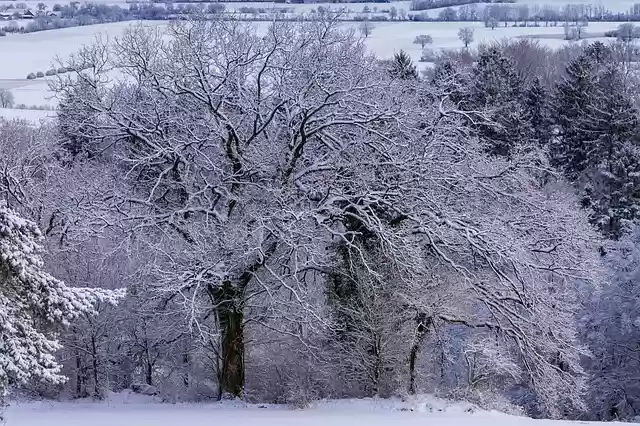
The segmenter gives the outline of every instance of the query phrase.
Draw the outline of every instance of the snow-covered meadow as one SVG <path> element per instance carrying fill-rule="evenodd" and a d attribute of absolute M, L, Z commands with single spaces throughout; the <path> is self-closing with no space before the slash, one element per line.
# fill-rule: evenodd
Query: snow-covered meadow
<path fill-rule="evenodd" d="M 518 0 L 515 2 L 519 4 L 538 5 L 549 5 L 560 6 L 570 3 L 589 3 L 595 5 L 601 4 L 615 12 L 622 12 L 628 10 L 637 0 L 613 0 L 607 1 L 601 0 L 597 0 L 586 2 L 579 2 L 563 0 Z M 318 4 L 287 4 L 271 2 L 226 2 L 224 3 L 228 10 L 233 10 L 242 7 L 259 7 L 263 8 L 276 7 L 282 7 L 293 8 L 298 12 L 306 11 L 317 8 Z M 392 1 L 388 3 L 362 2 L 364 3 L 350 3 L 339 5 L 329 3 L 323 4 L 326 7 L 341 7 L 345 6 L 353 12 L 360 12 L 365 6 L 371 9 L 375 8 L 382 9 L 386 9 L 394 6 L 399 9 L 409 10 L 411 0 L 402 0 L 400 1 Z M 39 2 L 46 5 L 50 8 L 56 4 L 65 3 L 58 0 L 30 0 L 23 2 L 29 7 L 35 8 Z M 93 3 L 101 4 L 116 5 L 127 8 L 130 2 L 126 0 L 94 0 Z M 0 5 L 5 4 L 15 4 L 14 0 L 0 0 Z M 173 4 L 180 4 L 179 0 Z M 483 7 L 483 4 L 479 4 L 479 8 Z"/>
<path fill-rule="evenodd" d="M 56 103 L 48 89 L 47 79 L 27 80 L 26 76 L 32 72 L 45 71 L 57 65 L 59 59 L 64 60 L 84 45 L 93 43 L 97 37 L 111 39 L 122 34 L 124 30 L 132 25 L 159 26 L 167 25 L 166 21 L 144 21 L 140 23 L 123 22 L 77 27 L 23 34 L 11 35 L 0 38 L 0 50 L 4 66 L 0 67 L 0 87 L 12 90 L 16 104 L 44 106 L 52 106 Z M 421 55 L 421 47 L 413 42 L 417 35 L 428 34 L 433 36 L 433 49 L 454 49 L 462 46 L 458 36 L 459 29 L 464 26 L 474 27 L 475 37 L 471 47 L 475 47 L 480 43 L 509 38 L 547 35 L 538 42 L 555 48 L 570 42 L 563 40 L 563 27 L 502 27 L 492 30 L 477 22 L 466 23 L 454 22 L 380 22 L 374 24 L 373 33 L 365 40 L 371 51 L 380 57 L 386 58 L 401 50 L 408 52 L 417 64 Z M 617 28 L 618 23 L 591 23 L 586 33 L 586 37 L 602 35 L 605 31 Z M 29 119 L 34 116 L 40 117 L 50 115 L 49 111 L 32 114 L 27 112 L 22 116 Z M 344 24 L 357 30 L 359 22 Z M 253 25 L 263 26 L 267 23 L 254 23 Z M 4 116 L 9 115 L 6 110 L 0 112 Z M 596 37 L 588 40 L 607 40 Z M 23 112 L 14 112 L 19 116 Z"/>
<path fill-rule="evenodd" d="M 590 424 L 586 422 L 563 422 L 533 419 L 509 415 L 494 411 L 483 411 L 467 403 L 452 403 L 432 397 L 422 397 L 410 402 L 371 399 L 330 401 L 321 401 L 306 409 L 295 409 L 284 406 L 261 405 L 249 405 L 231 402 L 200 404 L 160 404 L 136 395 L 124 393 L 113 395 L 104 402 L 91 402 L 79 401 L 63 403 L 52 402 L 13 403 L 6 412 L 7 426 L 173 426 L 180 424 L 191 426 L 204 426 L 224 424 L 248 426 L 327 426 L 352 426 L 356 424 L 366 424 L 370 426 L 419 426 L 423 425 L 438 426 L 569 426 Z M 613 426 L 617 423 L 608 423 Z"/>

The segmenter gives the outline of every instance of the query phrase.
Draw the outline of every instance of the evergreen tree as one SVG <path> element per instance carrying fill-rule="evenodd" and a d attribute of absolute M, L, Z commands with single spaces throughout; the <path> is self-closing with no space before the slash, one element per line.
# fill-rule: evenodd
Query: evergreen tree
<path fill-rule="evenodd" d="M 559 132 L 552 145 L 552 160 L 583 194 L 583 206 L 591 210 L 591 220 L 607 237 L 616 239 L 620 237 L 627 223 L 635 221 L 640 217 L 640 180 L 638 176 L 640 160 L 638 125 L 638 113 L 628 93 L 623 73 L 618 64 L 608 60 L 611 56 L 603 46 L 596 45 L 591 47 L 569 65 L 566 78 L 558 87 L 555 99 L 554 114 Z"/>
<path fill-rule="evenodd" d="M 598 41 L 591 44 L 586 47 L 585 51 L 585 55 L 592 60 L 595 64 L 603 64 L 611 62 L 613 58 L 613 53 L 610 47 L 608 47 L 603 43 Z"/>
<path fill-rule="evenodd" d="M 640 181 L 638 173 L 640 169 L 640 154 L 638 142 L 638 113 L 626 92 L 624 82 L 617 65 L 609 64 L 600 74 L 598 92 L 594 105 L 590 108 L 589 115 L 593 120 L 593 126 L 588 129 L 591 133 L 586 156 L 590 165 L 591 194 L 586 194 L 593 199 L 592 210 L 592 220 L 608 237 L 619 238 L 628 221 L 633 221 L 640 217 Z"/>
<path fill-rule="evenodd" d="M 576 181 L 587 167 L 587 150 L 585 142 L 588 138 L 586 131 L 590 125 L 590 119 L 586 113 L 586 105 L 594 105 L 596 93 L 596 77 L 595 66 L 588 55 L 583 54 L 569 64 L 566 71 L 566 75 L 557 88 L 552 109 L 555 122 L 560 132 L 559 138 L 555 139 L 551 147 L 551 151 L 553 163 L 560 168 L 571 181 Z"/>
<path fill-rule="evenodd" d="M 418 73 L 415 65 L 410 57 L 404 50 L 400 50 L 400 52 L 396 53 L 392 61 L 391 60 L 390 74 L 394 77 L 402 79 L 418 79 Z"/>
<path fill-rule="evenodd" d="M 541 145 L 545 146 L 549 143 L 551 136 L 551 122 L 550 113 L 549 94 L 546 89 L 542 84 L 539 78 L 535 78 L 526 93 L 526 105 L 530 121 L 534 139 Z"/>
<path fill-rule="evenodd" d="M 62 94 L 57 111 L 58 120 L 56 121 L 59 138 L 59 144 L 64 151 L 73 159 L 79 156 L 84 156 L 90 158 L 97 154 L 98 149 L 92 141 L 90 137 L 96 133 L 91 125 L 93 119 L 85 114 L 80 106 L 76 104 L 77 95 L 76 91 Z M 86 81 L 80 80 L 77 92 L 95 90 Z M 70 126 L 71 122 L 81 122 L 84 124 L 77 126 Z M 82 116 L 82 120 L 78 119 Z"/>
<path fill-rule="evenodd" d="M 120 293 L 97 289 L 75 288 L 68 287 L 45 271 L 42 256 L 43 237 L 35 224 L 22 218 L 4 205 L 0 204 L 0 316 L 1 320 L 0 341 L 0 391 L 6 392 L 8 385 L 21 384 L 35 378 L 56 383 L 63 380 L 60 367 L 53 354 L 60 348 L 54 326 L 63 325 L 82 314 L 92 313 L 94 304 L 100 301 L 115 302 Z"/>
<path fill-rule="evenodd" d="M 530 120 L 525 103 L 525 95 L 521 78 L 517 75 L 513 62 L 508 56 L 497 47 L 491 47 L 479 56 L 477 64 L 474 69 L 470 97 L 472 108 L 478 111 L 487 111 L 489 122 L 480 124 L 477 128 L 478 134 L 487 145 L 487 149 L 490 154 L 504 156 L 509 156 L 516 145 L 524 145 L 530 142 L 532 136 Z"/>

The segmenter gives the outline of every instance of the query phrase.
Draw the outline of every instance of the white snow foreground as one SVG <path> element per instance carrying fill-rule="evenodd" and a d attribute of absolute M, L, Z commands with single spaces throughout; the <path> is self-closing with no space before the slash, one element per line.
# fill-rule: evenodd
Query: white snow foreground
<path fill-rule="evenodd" d="M 408 402 L 392 399 L 331 400 L 318 402 L 308 409 L 296 410 L 283 406 L 260 404 L 252 405 L 228 401 L 220 403 L 200 404 L 163 404 L 154 401 L 150 398 L 128 393 L 112 394 L 103 402 L 78 401 L 70 402 L 13 402 L 6 412 L 6 421 L 9 426 L 204 426 L 228 425 L 259 426 L 420 426 L 564 426 L 589 424 L 584 422 L 537 420 L 509 415 L 494 411 L 482 411 L 468 403 L 452 402 L 426 396 Z"/>

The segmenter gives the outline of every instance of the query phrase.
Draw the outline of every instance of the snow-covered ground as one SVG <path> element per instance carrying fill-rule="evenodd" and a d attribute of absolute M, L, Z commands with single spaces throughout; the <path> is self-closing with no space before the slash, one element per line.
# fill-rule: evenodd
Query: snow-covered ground
<path fill-rule="evenodd" d="M 629 10 L 637 0 L 595 0 L 591 1 L 587 0 L 582 1 L 568 0 L 517 0 L 517 4 L 542 5 L 551 5 L 559 7 L 569 3 L 581 3 L 597 5 L 602 4 L 614 12 L 623 12 Z M 317 8 L 318 4 L 287 4 L 271 2 L 224 2 L 228 10 L 236 9 L 243 6 L 267 8 L 274 6 L 281 7 L 295 8 L 296 11 L 306 11 L 313 8 Z M 367 5 L 371 10 L 375 7 L 379 9 L 388 9 L 392 6 L 409 11 L 411 2 L 407 0 L 401 1 L 394 1 L 387 3 L 350 3 L 345 5 L 323 4 L 324 7 L 346 6 L 351 10 L 355 12 L 360 12 Z M 31 0 L 23 2 L 30 8 L 35 8 L 38 3 L 43 3 L 51 9 L 56 3 L 63 4 L 66 2 L 59 0 Z M 124 8 L 128 8 L 127 0 L 94 0 L 91 2 L 102 4 L 117 5 Z M 15 4 L 15 0 L 0 0 L 0 4 Z M 176 4 L 180 3 L 180 0 L 173 3 Z M 482 7 L 483 3 L 478 5 Z"/>
<path fill-rule="evenodd" d="M 8 120 L 15 119 L 23 119 L 31 122 L 35 124 L 48 120 L 55 117 L 55 111 L 49 110 L 16 109 L 0 108 L 0 117 Z"/>
<path fill-rule="evenodd" d="M 57 56 L 64 59 L 84 45 L 93 43 L 97 36 L 112 38 L 122 34 L 125 29 L 136 24 L 129 22 L 113 23 L 69 28 L 25 34 L 10 35 L 0 38 L 0 49 L 2 62 L 5 66 L 0 67 L 0 79 L 24 79 L 30 72 L 45 71 L 55 65 Z M 462 45 L 458 38 L 458 30 L 465 25 L 475 28 L 475 40 L 472 46 L 482 42 L 505 38 L 510 38 L 541 34 L 556 35 L 557 39 L 545 39 L 539 41 L 554 47 L 569 43 L 563 39 L 563 30 L 562 26 L 552 27 L 502 27 L 492 30 L 477 22 L 468 23 L 452 22 L 376 22 L 371 36 L 367 39 L 367 43 L 373 52 L 383 57 L 388 56 L 401 49 L 414 53 L 419 60 L 420 46 L 413 44 L 415 36 L 421 34 L 430 34 L 434 40 L 433 48 L 460 48 Z M 591 23 L 587 29 L 587 34 L 601 34 L 608 30 L 617 28 L 620 23 Z M 143 21 L 142 25 L 149 26 L 167 25 L 167 21 Z M 349 23 L 344 26 L 358 27 L 360 23 Z M 258 26 L 264 26 L 264 23 L 253 23 Z"/>
<path fill-rule="evenodd" d="M 587 422 L 554 422 L 513 416 L 493 411 L 482 411 L 467 403 L 452 403 L 432 397 L 422 397 L 407 403 L 396 400 L 377 400 L 373 399 L 329 401 L 320 402 L 305 410 L 297 410 L 282 406 L 256 405 L 246 405 L 231 402 L 203 404 L 163 404 L 151 402 L 136 395 L 117 394 L 100 403 L 84 402 L 52 403 L 45 402 L 12 404 L 6 412 L 7 426 L 174 426 L 178 425 L 199 426 L 231 425 L 254 426 L 351 426 L 363 424 L 369 426 L 558 426 L 583 425 Z"/>
<path fill-rule="evenodd" d="M 13 92 L 16 104 L 55 106 L 55 100 L 51 99 L 46 79 L 26 80 L 28 73 L 44 72 L 58 66 L 58 58 L 64 60 L 84 45 L 91 44 L 99 37 L 109 39 L 121 35 L 125 29 L 137 23 L 125 22 L 113 23 L 69 28 L 25 34 L 11 34 L 5 37 L 0 37 L 0 57 L 3 65 L 0 69 L 0 88 L 8 88 Z M 476 47 L 479 43 L 508 38 L 545 35 L 551 37 L 539 39 L 540 43 L 555 48 L 570 42 L 563 40 L 563 27 L 502 27 L 492 30 L 481 23 L 439 22 L 376 22 L 372 33 L 366 40 L 368 47 L 380 57 L 390 57 L 400 50 L 406 50 L 417 63 L 421 55 L 421 47 L 412 42 L 418 34 L 430 34 L 434 39 L 433 49 L 446 49 L 461 48 L 462 44 L 458 38 L 458 30 L 464 26 L 474 27 L 475 37 L 471 47 Z M 587 35 L 602 35 L 605 31 L 617 28 L 618 23 L 591 23 L 587 30 Z M 167 25 L 167 21 L 142 21 L 143 26 L 160 26 Z M 357 30 L 359 22 L 343 24 Z M 253 23 L 259 27 L 266 27 L 267 23 Z M 420 68 L 427 65 L 419 63 Z"/>

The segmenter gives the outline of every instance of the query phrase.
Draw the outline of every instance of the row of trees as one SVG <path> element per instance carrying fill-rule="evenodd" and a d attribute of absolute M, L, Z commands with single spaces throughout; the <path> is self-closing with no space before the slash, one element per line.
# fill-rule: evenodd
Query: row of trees
<path fill-rule="evenodd" d="M 460 6 L 471 5 L 475 7 L 479 4 L 504 3 L 515 3 L 515 0 L 488 0 L 484 1 L 466 0 L 412 0 L 410 7 L 410 10 L 416 11 L 443 8 L 454 6 Z"/>
<path fill-rule="evenodd" d="M 568 4 L 561 7 L 554 5 L 546 5 L 512 4 L 507 2 L 494 4 L 483 4 L 477 3 L 465 4 L 457 8 L 449 7 L 440 10 L 432 16 L 425 12 L 418 14 L 410 14 L 409 19 L 423 21 L 431 20 L 448 22 L 453 21 L 484 22 L 485 26 L 494 28 L 501 25 L 525 26 L 555 26 L 566 23 L 576 25 L 592 21 L 605 22 L 636 21 L 640 20 L 640 5 L 635 5 L 627 12 L 613 12 L 609 10 L 602 4 Z M 429 3 L 418 3 L 412 6 L 412 10 L 430 10 Z"/>
<path fill-rule="evenodd" d="M 589 220 L 606 238 L 600 250 L 607 267 L 606 283 L 599 292 L 588 288 L 581 291 L 580 334 L 593 353 L 585 365 L 589 375 L 589 404 L 595 417 L 601 419 L 628 418 L 638 414 L 640 394 L 636 385 L 638 373 L 635 340 L 637 336 L 638 295 L 638 221 L 640 208 L 640 145 L 637 79 L 626 59 L 626 42 L 608 48 L 599 42 L 584 48 L 572 48 L 560 53 L 568 56 L 566 69 L 560 73 L 545 66 L 539 59 L 550 57 L 542 50 L 523 41 L 517 45 L 485 48 L 468 74 L 456 74 L 446 63 L 435 70 L 434 81 L 440 80 L 440 76 L 455 76 L 454 82 L 447 86 L 452 90 L 459 104 L 470 111 L 489 105 L 496 111 L 491 121 L 501 124 L 497 127 L 474 120 L 470 122 L 498 155 L 510 155 L 517 146 L 512 142 L 528 140 L 546 147 L 551 163 L 575 189 L 581 205 L 589 214 Z"/>
<path fill-rule="evenodd" d="M 35 128 L 16 121 L 0 123 L 0 195 L 13 211 L 38 223 L 46 239 L 48 271 L 69 284 L 128 291 L 118 308 L 96 299 L 99 315 L 78 315 L 62 335 L 57 361 L 70 379 L 65 385 L 28 384 L 24 389 L 46 395 L 99 396 L 126 388 L 149 389 L 169 399 L 205 399 L 230 395 L 256 401 L 303 402 L 313 398 L 404 394 L 437 390 L 495 407 L 518 406 L 533 415 L 600 417 L 634 414 L 635 397 L 631 366 L 635 303 L 600 303 L 599 293 L 627 297 L 636 277 L 629 269 L 635 258 L 634 227 L 639 215 L 637 192 L 638 143 L 635 80 L 617 50 L 598 44 L 550 52 L 526 41 L 482 47 L 475 61 L 468 51 L 442 61 L 422 79 L 405 53 L 383 62 L 366 53 L 363 41 L 331 20 L 272 24 L 265 34 L 235 20 L 175 22 L 165 30 L 135 27 L 113 43 L 85 47 L 64 67 L 78 71 L 60 75 L 55 86 L 60 105 L 57 121 Z M 107 77 L 115 68 L 128 77 L 115 82 Z M 621 409 L 622 393 L 631 404 Z"/>

